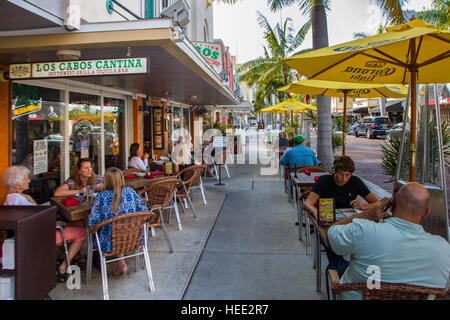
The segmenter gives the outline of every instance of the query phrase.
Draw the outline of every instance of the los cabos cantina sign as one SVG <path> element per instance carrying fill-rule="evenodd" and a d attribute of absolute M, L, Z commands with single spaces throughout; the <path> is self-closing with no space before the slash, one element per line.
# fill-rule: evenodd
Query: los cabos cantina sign
<path fill-rule="evenodd" d="M 129 74 L 148 73 L 148 67 L 147 58 L 124 58 L 122 59 L 86 60 L 49 62 L 14 65 L 10 65 L 10 79 L 38 78 L 73 77 L 80 76 L 90 76 L 113 75 Z M 25 70 L 31 70 L 31 72 L 22 72 Z"/>

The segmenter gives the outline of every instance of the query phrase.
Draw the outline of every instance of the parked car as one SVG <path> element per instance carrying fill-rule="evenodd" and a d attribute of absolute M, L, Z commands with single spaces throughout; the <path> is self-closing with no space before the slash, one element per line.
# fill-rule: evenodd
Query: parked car
<path fill-rule="evenodd" d="M 355 122 L 350 126 L 348 131 L 347 134 L 349 135 L 353 135 L 355 134 L 355 130 L 356 126 L 360 125 L 361 123 L 361 121 L 357 121 Z"/>
<path fill-rule="evenodd" d="M 399 138 L 401 138 L 401 136 L 403 128 L 403 123 L 399 123 L 395 125 L 392 128 L 387 131 L 387 137 L 385 138 L 389 139 L 393 136 L 395 136 Z M 410 130 L 410 124 L 408 123 L 406 127 L 406 131 L 409 132 Z"/>
<path fill-rule="evenodd" d="M 387 131 L 393 126 L 390 122 L 389 118 L 385 117 L 377 117 L 369 116 L 363 118 L 361 124 L 356 126 L 355 130 L 355 136 L 357 137 L 361 135 L 365 135 L 369 139 L 378 136 L 382 136 L 386 135 Z"/>

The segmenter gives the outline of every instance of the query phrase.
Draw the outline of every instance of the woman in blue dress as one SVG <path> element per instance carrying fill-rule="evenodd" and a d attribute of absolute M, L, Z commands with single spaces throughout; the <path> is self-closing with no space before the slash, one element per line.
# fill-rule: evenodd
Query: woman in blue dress
<path fill-rule="evenodd" d="M 107 168 L 104 177 L 104 191 L 99 192 L 93 204 L 88 220 L 89 227 L 111 218 L 125 214 L 139 212 L 145 212 L 149 211 L 146 205 L 135 191 L 131 188 L 125 186 L 125 180 L 121 170 L 117 168 Z M 112 248 L 111 233 L 111 224 L 107 224 L 99 230 L 99 241 L 103 252 L 111 252 Z M 124 260 L 118 260 L 119 264 L 113 272 L 113 276 L 119 276 L 127 273 L 127 266 Z"/>

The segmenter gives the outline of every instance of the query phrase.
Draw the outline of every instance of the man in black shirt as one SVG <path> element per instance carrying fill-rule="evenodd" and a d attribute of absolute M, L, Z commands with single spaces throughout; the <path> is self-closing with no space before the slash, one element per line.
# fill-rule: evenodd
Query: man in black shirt
<path fill-rule="evenodd" d="M 334 163 L 335 174 L 322 176 L 317 180 L 304 204 L 304 208 L 315 215 L 317 218 L 317 212 L 316 205 L 318 198 L 334 198 L 336 202 L 336 208 L 353 208 L 365 210 L 369 208 L 371 203 L 375 203 L 379 200 L 367 187 L 360 178 L 352 175 L 355 169 L 354 163 L 350 157 L 346 156 L 342 156 L 337 158 Z M 359 200 L 355 198 L 359 195 L 368 202 L 368 204 L 364 204 Z"/>
<path fill-rule="evenodd" d="M 316 204 L 319 198 L 335 198 L 336 208 L 353 208 L 365 210 L 371 207 L 371 204 L 379 200 L 367 187 L 360 178 L 352 175 L 355 169 L 353 160 L 347 156 L 342 156 L 335 159 L 334 164 L 335 175 L 325 175 L 320 177 L 313 187 L 304 204 L 303 208 L 315 215 L 317 220 L 317 213 Z M 349 264 L 350 263 L 341 256 L 336 254 L 325 246 L 327 257 L 329 262 L 326 274 L 328 278 L 328 269 L 335 269 L 341 278 Z M 358 195 L 365 199 L 369 204 L 364 204 L 359 200 L 356 199 Z M 327 292 L 329 291 L 327 280 Z"/>

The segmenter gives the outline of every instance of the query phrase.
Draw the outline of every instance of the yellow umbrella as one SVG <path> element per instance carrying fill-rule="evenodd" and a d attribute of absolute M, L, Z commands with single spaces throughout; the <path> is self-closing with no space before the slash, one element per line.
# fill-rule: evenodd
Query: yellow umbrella
<path fill-rule="evenodd" d="M 276 106 L 277 108 L 277 105 L 273 105 L 273 106 L 266 107 L 260 110 L 260 112 L 271 113 L 271 109 L 272 111 Z"/>
<path fill-rule="evenodd" d="M 449 64 L 450 52 L 450 31 L 439 30 L 434 26 L 421 20 L 413 20 L 408 23 L 388 28 L 385 33 L 297 55 L 283 60 L 287 64 L 309 79 L 339 81 L 358 83 L 395 83 L 410 84 L 411 90 L 411 152 L 410 181 L 415 181 L 416 127 L 416 84 L 439 83 L 445 83 L 450 82 Z"/>
<path fill-rule="evenodd" d="M 317 108 L 315 107 L 299 101 L 295 99 L 289 99 L 274 105 L 266 108 L 264 109 L 268 109 L 266 111 L 262 110 L 263 112 L 270 113 L 283 113 L 287 114 L 287 112 L 291 112 L 291 124 L 293 120 L 293 113 L 301 113 L 306 110 L 308 109 L 313 110 L 317 110 Z"/>
<path fill-rule="evenodd" d="M 407 94 L 407 86 L 388 84 L 389 85 L 379 84 L 364 84 L 332 81 L 316 80 L 301 80 L 284 87 L 277 89 L 279 91 L 297 94 L 305 94 L 340 97 L 344 97 L 344 110 L 343 114 L 344 118 L 343 125 L 343 142 L 342 155 L 345 155 L 346 117 L 347 97 L 356 98 L 377 98 L 381 97 L 392 98 L 405 98 Z"/>

